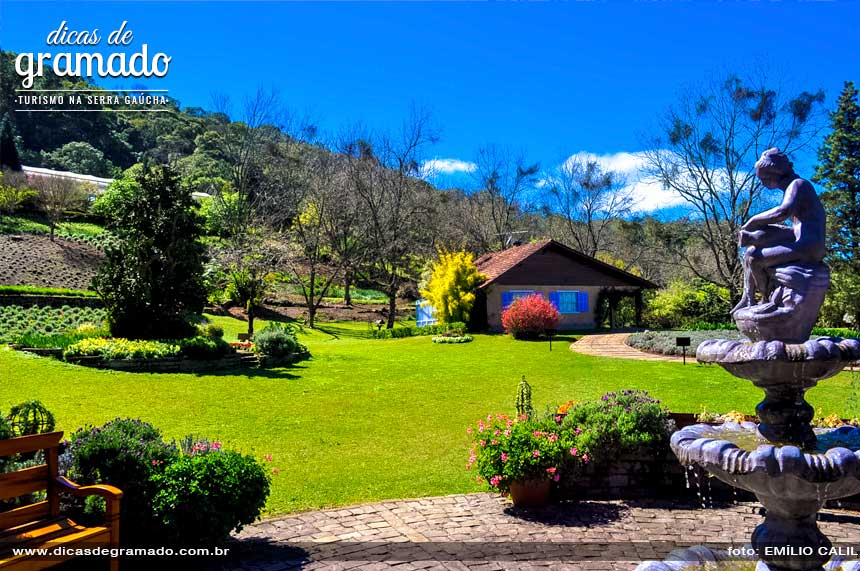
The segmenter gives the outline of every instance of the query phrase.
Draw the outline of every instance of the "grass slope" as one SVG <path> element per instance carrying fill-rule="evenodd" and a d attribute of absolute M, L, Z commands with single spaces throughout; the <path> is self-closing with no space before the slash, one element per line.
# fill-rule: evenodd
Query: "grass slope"
<path fill-rule="evenodd" d="M 762 394 L 749 383 L 732 377 L 717 367 L 601 358 L 573 354 L 560 338 L 550 353 L 546 343 L 517 342 L 502 336 L 476 335 L 473 344 L 436 346 L 428 337 L 381 341 L 362 339 L 365 324 L 331 324 L 328 333 L 309 331 L 301 335 L 314 357 L 293 368 L 212 375 L 136 374 L 93 370 L 0 349 L 0 410 L 26 399 L 41 399 L 56 415 L 60 429 L 70 431 L 85 423 L 101 423 L 117 416 L 140 417 L 153 423 L 174 439 L 192 433 L 218 438 L 228 446 L 258 456 L 270 453 L 278 470 L 267 510 L 272 514 L 391 498 L 457 493 L 480 489 L 465 468 L 468 446 L 465 427 L 490 412 L 512 412 L 516 384 L 522 374 L 531 382 L 537 410 L 571 399 L 592 399 L 607 391 L 628 388 L 645 388 L 675 411 L 730 410 L 752 411 Z M 850 379 L 845 373 L 810 391 L 810 402 L 823 412 L 844 414 Z M 229 325 L 228 338 L 246 325 L 219 317 L 217 321 Z"/>

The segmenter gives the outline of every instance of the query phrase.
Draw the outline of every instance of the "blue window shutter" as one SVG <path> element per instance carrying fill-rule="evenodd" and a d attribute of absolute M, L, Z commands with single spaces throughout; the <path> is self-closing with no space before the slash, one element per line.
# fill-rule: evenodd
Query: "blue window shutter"
<path fill-rule="evenodd" d="M 514 300 L 514 293 L 509 291 L 504 291 L 506 292 L 502 292 L 502 310 L 507 309 Z"/>
<path fill-rule="evenodd" d="M 577 312 L 588 312 L 588 296 L 587 292 L 577 292 Z"/>
<path fill-rule="evenodd" d="M 560 301 L 559 292 L 555 291 L 549 292 L 549 301 L 553 306 L 556 310 L 560 310 Z"/>

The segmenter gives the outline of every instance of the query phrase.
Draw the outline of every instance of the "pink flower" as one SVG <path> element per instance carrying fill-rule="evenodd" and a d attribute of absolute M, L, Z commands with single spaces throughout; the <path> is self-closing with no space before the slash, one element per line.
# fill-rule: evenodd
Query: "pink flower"
<path fill-rule="evenodd" d="M 493 434 L 495 436 L 497 436 L 501 434 L 501 431 L 497 429 L 496 429 Z"/>
<path fill-rule="evenodd" d="M 582 458 L 584 463 L 588 463 L 589 461 L 589 459 L 588 454 L 584 454 Z"/>
<path fill-rule="evenodd" d="M 506 426 L 507 428 L 511 428 L 513 425 L 513 421 L 509 421 L 511 420 L 507 421 Z"/>
<path fill-rule="evenodd" d="M 273 460 L 273 458 L 271 454 L 265 454 L 264 457 L 267 462 L 272 462 Z"/>
<path fill-rule="evenodd" d="M 466 430 L 467 434 L 472 434 L 472 428 L 470 427 L 469 426 Z"/>
<path fill-rule="evenodd" d="M 477 483 L 482 483 L 483 481 L 483 479 L 479 476 L 475 478 Z"/>
<path fill-rule="evenodd" d="M 478 430 L 478 432 L 482 433 L 484 432 L 484 428 L 483 424 L 480 424 Z"/>
<path fill-rule="evenodd" d="M 495 475 L 497 476 L 493 476 L 490 480 L 490 484 L 494 487 L 498 487 L 498 486 L 502 479 L 501 476 Z"/>
<path fill-rule="evenodd" d="M 575 430 L 575 434 L 578 435 L 582 433 L 582 429 L 578 427 Z"/>
<path fill-rule="evenodd" d="M 549 467 L 551 468 L 547 468 L 546 471 L 549 474 L 555 474 L 557 470 L 557 468 L 555 467 Z"/>
<path fill-rule="evenodd" d="M 554 419 L 556 423 L 561 423 L 562 419 L 562 416 L 558 415 L 554 417 Z"/>
<path fill-rule="evenodd" d="M 480 446 L 485 447 L 486 445 L 486 441 L 484 440 L 480 440 L 479 442 Z"/>
<path fill-rule="evenodd" d="M 534 450 L 532 454 L 533 458 L 538 458 L 540 455 L 540 451 L 536 449 L 537 450 Z"/>
<path fill-rule="evenodd" d="M 578 452 L 577 448 L 573 447 L 570 450 L 570 454 L 573 456 L 577 456 Z"/>
<path fill-rule="evenodd" d="M 509 437 L 511 435 L 511 431 L 509 430 L 505 430 L 503 434 L 505 435 L 503 436 Z"/>
<path fill-rule="evenodd" d="M 278 475 L 279 473 L 279 469 L 274 467 L 272 471 L 274 475 Z"/>
<path fill-rule="evenodd" d="M 469 459 L 469 464 L 473 464 L 476 460 L 476 456 L 475 455 L 471 455 Z"/>
<path fill-rule="evenodd" d="M 550 434 L 548 438 L 551 442 L 555 442 L 558 440 L 558 436 L 556 434 L 552 433 L 553 434 Z"/>
<path fill-rule="evenodd" d="M 553 478 L 553 481 L 558 482 L 560 480 L 560 476 L 559 474 L 555 474 Z"/>
<path fill-rule="evenodd" d="M 492 440 L 491 441 L 491 445 L 498 445 L 499 443 L 499 441 L 495 439 L 494 439 Z"/>
<path fill-rule="evenodd" d="M 492 413 L 491 415 L 490 413 L 487 417 L 488 422 L 489 421 L 492 421 L 493 419 Z"/>
<path fill-rule="evenodd" d="M 219 441 L 214 441 L 211 446 L 210 448 L 216 450 L 220 450 L 222 447 L 222 443 Z"/>
<path fill-rule="evenodd" d="M 502 463 L 507 462 L 508 456 L 505 452 L 501 453 L 501 461 L 504 462 Z"/>

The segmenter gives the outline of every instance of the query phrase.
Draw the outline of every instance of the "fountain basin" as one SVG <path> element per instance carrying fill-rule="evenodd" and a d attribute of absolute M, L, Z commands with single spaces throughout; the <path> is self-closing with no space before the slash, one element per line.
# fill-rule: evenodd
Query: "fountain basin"
<path fill-rule="evenodd" d="M 851 363 L 860 359 L 860 340 L 823 337 L 797 344 L 792 344 L 777 340 L 765 341 L 711 340 L 701 343 L 697 350 L 697 360 L 702 363 L 716 363 L 735 376 L 751 380 L 754 385 L 764 390 L 765 398 L 755 409 L 761 422 L 758 431 L 767 441 L 811 447 L 816 439 L 810 424 L 815 411 L 804 399 L 805 392 L 816 385 L 818 381 L 835 375 Z"/>
<path fill-rule="evenodd" d="M 761 556 L 770 568 L 781 570 L 820 570 L 829 557 L 827 553 L 832 544 L 817 526 L 816 515 L 827 500 L 843 498 L 860 493 L 860 453 L 841 446 L 832 447 L 823 452 L 805 452 L 793 445 L 763 444 L 752 450 L 744 450 L 733 440 L 749 440 L 760 436 L 760 428 L 754 423 L 727 423 L 717 426 L 700 424 L 687 427 L 673 434 L 670 445 L 683 465 L 697 464 L 724 482 L 754 493 L 766 510 L 765 521 L 756 528 L 751 542 L 759 554 L 766 554 L 775 547 L 788 546 L 791 550 L 788 555 Z M 860 428 L 840 427 L 838 435 L 850 440 L 860 439 Z M 720 439 L 722 433 L 728 439 Z"/>
<path fill-rule="evenodd" d="M 798 501 L 815 503 L 819 508 L 827 499 L 836 499 L 860 493 L 860 454 L 845 447 L 832 447 L 825 452 L 809 453 L 793 445 L 781 446 L 765 443 L 752 450 L 746 450 L 734 443 L 747 435 L 750 442 L 758 437 L 758 425 L 749 422 L 741 423 L 728 422 L 718 426 L 700 424 L 687 427 L 674 433 L 671 439 L 672 450 L 684 465 L 697 464 L 727 483 L 759 495 L 778 497 L 784 503 L 787 498 L 794 498 Z M 860 428 L 842 427 L 831 431 L 844 435 L 845 439 L 860 440 Z M 720 439 L 720 433 L 725 433 L 728 439 Z"/>

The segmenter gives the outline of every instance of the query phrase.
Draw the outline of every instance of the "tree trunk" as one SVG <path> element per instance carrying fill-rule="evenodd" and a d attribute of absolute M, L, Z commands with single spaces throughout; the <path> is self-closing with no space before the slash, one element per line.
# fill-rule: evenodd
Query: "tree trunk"
<path fill-rule="evenodd" d="M 248 319 L 248 334 L 249 340 L 252 340 L 254 333 L 254 329 L 255 309 L 253 304 L 249 301 L 246 306 L 246 310 Z"/>
<path fill-rule="evenodd" d="M 55 224 L 52 222 L 50 222 L 50 241 L 54 242 L 55 238 Z"/>
<path fill-rule="evenodd" d="M 387 328 L 391 330 L 394 326 L 394 323 L 396 311 L 396 297 L 397 287 L 389 290 L 388 294 L 389 298 L 388 317 L 387 324 Z"/>
<path fill-rule="evenodd" d="M 311 303 L 308 307 L 308 324 L 309 328 L 314 329 L 315 327 L 315 318 L 317 307 L 316 309 L 315 304 Z"/>
<path fill-rule="evenodd" d="M 352 305 L 351 294 L 351 288 L 353 276 L 351 271 L 347 270 L 344 277 L 344 301 L 345 305 L 350 306 Z"/>
<path fill-rule="evenodd" d="M 316 313 L 315 300 L 316 290 L 315 286 L 316 274 L 316 268 L 312 266 L 310 274 L 308 290 L 306 290 L 306 303 L 308 311 L 308 324 L 311 329 L 314 329 L 315 311 Z"/>

